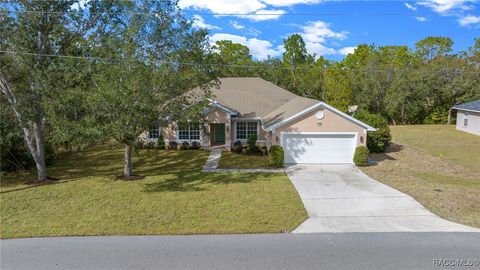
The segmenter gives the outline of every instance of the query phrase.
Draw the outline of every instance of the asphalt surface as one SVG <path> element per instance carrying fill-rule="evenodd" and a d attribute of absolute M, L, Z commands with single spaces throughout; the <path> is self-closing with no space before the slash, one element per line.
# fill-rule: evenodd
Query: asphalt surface
<path fill-rule="evenodd" d="M 279 234 L 237 235 L 162 236 L 89 237 L 47 238 L 3 240 L 0 243 L 1 251 L 0 269 L 160 269 L 380 269 L 480 269 L 480 233 L 409 233 L 367 233 Z M 458 267 L 463 261 L 466 267 Z"/>
<path fill-rule="evenodd" d="M 297 233 L 342 232 L 480 232 L 478 229 L 448 221 L 437 216 L 424 207 L 413 198 L 366 175 L 355 166 L 347 164 L 301 164 L 286 167 L 286 171 L 288 176 L 297 190 L 307 211 L 309 218 L 292 232 Z"/>

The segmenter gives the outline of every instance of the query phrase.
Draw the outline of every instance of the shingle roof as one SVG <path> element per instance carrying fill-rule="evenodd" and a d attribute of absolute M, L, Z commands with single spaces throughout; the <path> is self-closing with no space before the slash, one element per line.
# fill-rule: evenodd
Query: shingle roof
<path fill-rule="evenodd" d="M 239 117 L 262 117 L 283 105 L 298 96 L 267 81 L 257 77 L 253 77 L 251 78 L 219 78 L 220 82 L 220 85 L 211 89 L 213 95 L 216 101 L 223 105 L 233 109 L 239 113 Z"/>
<path fill-rule="evenodd" d="M 297 96 L 291 100 L 264 116 L 262 119 L 265 126 L 270 126 L 288 118 L 318 103 L 319 101 L 313 99 Z"/>
<path fill-rule="evenodd" d="M 476 111 L 480 112 L 480 99 L 471 102 L 460 104 L 454 106 L 453 109 L 462 110 Z"/>

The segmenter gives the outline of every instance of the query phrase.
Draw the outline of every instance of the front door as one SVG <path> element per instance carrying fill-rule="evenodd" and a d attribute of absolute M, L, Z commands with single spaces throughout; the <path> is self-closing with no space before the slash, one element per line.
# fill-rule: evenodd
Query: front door
<path fill-rule="evenodd" d="M 225 142 L 225 124 L 214 124 L 214 144 L 224 144 Z"/>

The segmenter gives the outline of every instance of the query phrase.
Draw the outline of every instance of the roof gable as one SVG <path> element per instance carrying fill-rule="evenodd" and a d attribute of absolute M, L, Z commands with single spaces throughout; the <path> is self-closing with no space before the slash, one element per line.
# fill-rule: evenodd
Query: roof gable
<path fill-rule="evenodd" d="M 318 108 L 323 107 L 333 112 L 347 120 L 352 122 L 355 124 L 360 126 L 364 128 L 368 131 L 376 131 L 376 129 L 357 119 L 356 119 L 349 115 L 340 111 L 337 109 L 323 102 L 319 101 L 317 103 L 307 108 L 306 109 L 288 117 L 268 127 L 267 128 L 268 131 L 273 131 L 277 128 L 282 126 Z"/>

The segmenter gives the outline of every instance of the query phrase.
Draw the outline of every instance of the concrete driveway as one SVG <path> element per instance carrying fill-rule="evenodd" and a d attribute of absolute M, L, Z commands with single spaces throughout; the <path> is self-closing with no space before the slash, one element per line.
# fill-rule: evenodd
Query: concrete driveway
<path fill-rule="evenodd" d="M 292 232 L 297 233 L 330 232 L 427 232 L 448 231 L 471 232 L 480 230 L 445 220 L 433 214 L 411 197 L 371 178 L 362 172 L 355 165 L 292 165 L 287 167 L 286 171 L 290 179 L 297 190 L 308 213 L 309 218 Z"/>

